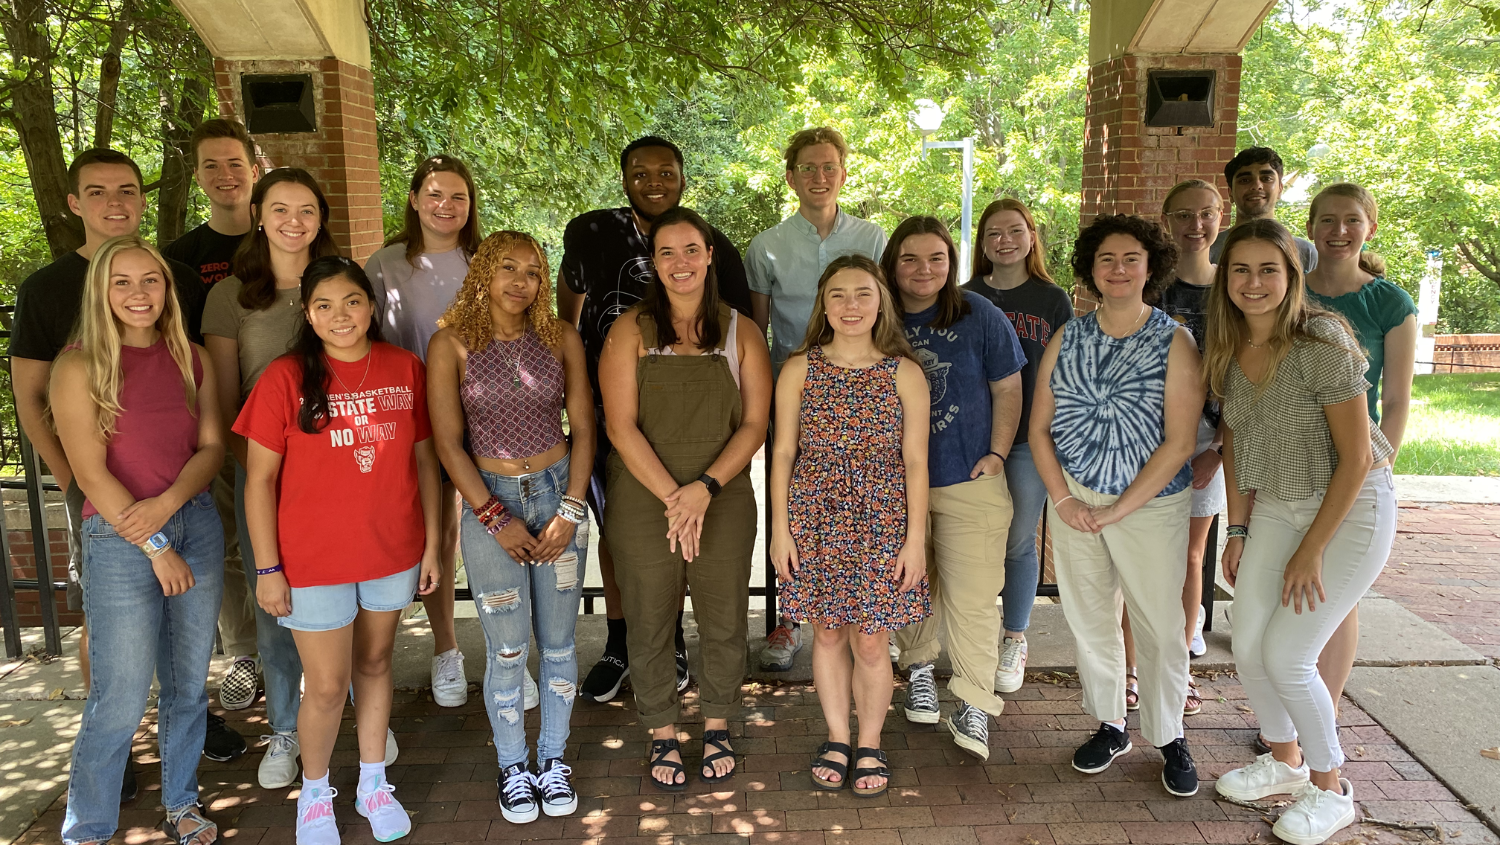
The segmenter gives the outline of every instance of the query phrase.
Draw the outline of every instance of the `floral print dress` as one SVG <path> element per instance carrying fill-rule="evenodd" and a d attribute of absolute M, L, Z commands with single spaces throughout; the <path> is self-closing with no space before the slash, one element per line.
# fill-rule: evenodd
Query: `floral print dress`
<path fill-rule="evenodd" d="M 862 369 L 847 369 L 831 364 L 817 345 L 807 353 L 808 370 L 801 397 L 799 454 L 793 470 L 789 500 L 789 521 L 800 564 L 790 584 L 781 585 L 781 599 L 787 616 L 831 629 L 856 624 L 866 634 L 903 628 L 931 615 L 927 579 L 908 592 L 901 592 L 895 573 L 896 558 L 906 539 L 907 507 L 902 441 L 903 414 L 895 383 L 900 358 L 892 357 Z"/>

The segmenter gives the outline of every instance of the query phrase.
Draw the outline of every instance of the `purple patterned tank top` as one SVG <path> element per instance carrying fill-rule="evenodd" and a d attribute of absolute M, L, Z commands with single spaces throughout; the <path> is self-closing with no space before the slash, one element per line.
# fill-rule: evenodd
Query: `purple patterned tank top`
<path fill-rule="evenodd" d="M 493 340 L 482 350 L 470 353 L 460 390 L 472 452 L 477 457 L 497 459 L 518 459 L 541 454 L 564 440 L 561 422 L 564 401 L 564 372 L 562 364 L 529 327 L 520 339 L 507 342 Z"/>

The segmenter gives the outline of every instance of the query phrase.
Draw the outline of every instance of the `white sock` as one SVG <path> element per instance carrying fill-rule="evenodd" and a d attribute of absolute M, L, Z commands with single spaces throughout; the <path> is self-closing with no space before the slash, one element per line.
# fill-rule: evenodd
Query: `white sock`
<path fill-rule="evenodd" d="M 1126 721 L 1121 719 L 1118 723 L 1114 722 L 1103 722 L 1122 733 L 1126 733 Z"/>
<path fill-rule="evenodd" d="M 373 792 L 385 780 L 385 762 L 368 763 L 360 761 L 360 775 L 357 789 L 359 794 L 364 795 Z"/>
<path fill-rule="evenodd" d="M 316 779 L 309 778 L 304 774 L 302 785 L 303 792 L 307 793 L 311 790 L 327 790 L 329 786 L 328 781 L 328 772 L 323 777 Z"/>

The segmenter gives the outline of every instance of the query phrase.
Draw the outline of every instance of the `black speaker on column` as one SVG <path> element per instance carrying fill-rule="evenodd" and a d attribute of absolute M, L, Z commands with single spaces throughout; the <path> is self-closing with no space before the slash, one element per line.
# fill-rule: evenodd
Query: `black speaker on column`
<path fill-rule="evenodd" d="M 1213 107 L 1216 72 L 1211 69 L 1201 70 L 1148 70 L 1148 86 L 1145 119 L 1146 125 L 1157 127 L 1186 126 L 1211 126 L 1215 124 Z"/>
<path fill-rule="evenodd" d="M 245 112 L 245 124 L 249 134 L 278 133 L 304 133 L 317 131 L 317 122 L 313 96 L 313 82 L 311 74 L 272 75 L 266 74 L 243 74 L 242 79 L 242 95 Z"/>

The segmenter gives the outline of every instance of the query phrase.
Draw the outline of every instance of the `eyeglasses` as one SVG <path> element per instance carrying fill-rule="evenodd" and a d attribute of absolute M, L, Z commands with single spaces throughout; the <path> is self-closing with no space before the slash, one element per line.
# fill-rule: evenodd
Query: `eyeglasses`
<path fill-rule="evenodd" d="M 840 165 L 832 163 L 826 163 L 821 165 L 811 164 L 796 165 L 797 172 L 805 176 L 810 176 L 820 171 L 826 175 L 831 176 L 836 176 L 840 170 Z"/>
<path fill-rule="evenodd" d="M 1208 223 L 1221 217 L 1221 212 L 1218 210 L 1206 210 L 1195 212 L 1187 210 L 1182 210 L 1169 213 L 1167 216 L 1182 224 L 1190 223 L 1195 219 Z"/>

